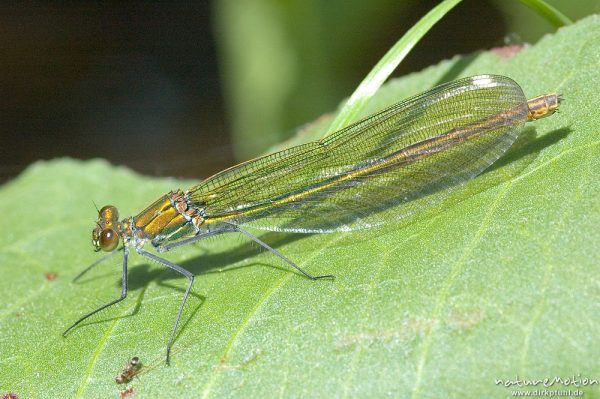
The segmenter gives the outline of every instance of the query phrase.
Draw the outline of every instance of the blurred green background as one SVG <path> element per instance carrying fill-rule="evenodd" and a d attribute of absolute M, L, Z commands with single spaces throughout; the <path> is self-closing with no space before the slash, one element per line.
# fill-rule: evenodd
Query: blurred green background
<path fill-rule="evenodd" d="M 0 6 L 3 31 L 0 41 L 3 57 L 0 67 L 0 86 L 4 88 L 0 108 L 0 182 L 12 178 L 34 160 L 66 156 L 84 159 L 101 157 L 151 175 L 204 178 L 234 163 L 255 156 L 294 133 L 295 128 L 335 109 L 343 98 L 348 96 L 388 48 L 438 1 L 346 0 L 222 0 L 209 2 L 34 2 L 4 3 Z M 532 43 L 554 28 L 518 0 L 467 0 L 460 4 L 426 35 L 395 72 L 395 77 L 418 70 L 451 56 L 509 44 Z M 600 11 L 600 1 L 554 1 L 547 1 L 573 20 Z"/>

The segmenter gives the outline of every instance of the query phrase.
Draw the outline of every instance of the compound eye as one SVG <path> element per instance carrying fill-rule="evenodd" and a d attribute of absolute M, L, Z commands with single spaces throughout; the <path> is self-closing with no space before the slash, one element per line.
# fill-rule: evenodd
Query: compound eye
<path fill-rule="evenodd" d="M 105 205 L 107 206 L 102 207 L 99 212 L 100 219 L 104 220 L 108 222 L 111 222 L 118 219 L 118 211 L 115 206 L 109 205 Z"/>
<path fill-rule="evenodd" d="M 100 234 L 99 241 L 99 245 L 102 250 L 108 252 L 112 251 L 118 246 L 119 242 L 119 237 L 118 233 L 114 230 L 110 228 L 104 228 Z"/>

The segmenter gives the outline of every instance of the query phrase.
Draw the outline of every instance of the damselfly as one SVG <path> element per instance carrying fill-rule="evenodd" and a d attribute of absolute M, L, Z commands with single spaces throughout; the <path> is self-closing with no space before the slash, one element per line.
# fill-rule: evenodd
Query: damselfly
<path fill-rule="evenodd" d="M 143 245 L 150 243 L 159 253 L 224 233 L 240 233 L 269 251 L 310 279 L 334 278 L 330 275 L 314 276 L 248 231 L 245 227 L 299 233 L 320 233 L 361 229 L 384 223 L 389 220 L 389 211 L 382 217 L 381 212 L 390 209 L 398 219 L 430 207 L 435 201 L 433 193 L 464 182 L 480 173 L 497 160 L 515 141 L 525 123 L 553 114 L 560 104 L 560 96 L 554 93 L 527 100 L 520 86 L 508 77 L 493 75 L 479 75 L 447 83 L 401 102 L 317 141 L 297 146 L 243 163 L 218 173 L 186 191 L 176 190 L 163 196 L 137 215 L 119 221 L 117 209 L 110 205 L 102 208 L 91 238 L 96 250 L 114 251 L 123 240 L 122 288 L 120 297 L 83 316 L 65 331 L 63 336 L 88 317 L 124 299 L 127 294 L 127 268 L 130 249 L 185 276 L 188 282 L 167 346 L 167 364 L 179 321 L 194 280 L 194 275 L 184 268 L 145 250 Z M 76 279 L 95 266 L 96 262 L 83 271 Z"/>

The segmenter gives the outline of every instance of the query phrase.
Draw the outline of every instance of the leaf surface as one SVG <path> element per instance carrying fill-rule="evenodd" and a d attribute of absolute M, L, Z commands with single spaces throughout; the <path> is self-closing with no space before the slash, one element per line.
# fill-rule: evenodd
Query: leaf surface
<path fill-rule="evenodd" d="M 458 57 L 385 85 L 371 101 L 365 115 L 447 80 L 482 73 L 505 74 L 520 83 L 528 97 L 558 91 L 566 98 L 558 114 L 529 125 L 513 148 L 486 172 L 450 194 L 437 207 L 406 222 L 355 233 L 318 235 L 264 234 L 260 236 L 313 274 L 336 274 L 336 281 L 309 281 L 236 235 L 225 235 L 165 255 L 198 276 L 182 320 L 170 367 L 164 364 L 165 347 L 187 280 L 132 253 L 130 260 L 130 290 L 127 300 L 94 316 L 64 339 L 60 333 L 81 315 L 119 296 L 120 290 L 120 259 L 116 255 L 74 284 L 70 279 L 99 256 L 91 250 L 90 239 L 96 216 L 92 202 L 117 205 L 123 216 L 135 214 L 168 190 L 189 187 L 194 182 L 148 178 L 98 160 L 84 162 L 67 159 L 39 162 L 0 189 L 0 261 L 2 304 L 0 311 L 0 392 L 13 392 L 24 398 L 67 397 L 114 398 L 122 388 L 113 381 L 128 359 L 137 355 L 144 365 L 142 375 L 130 383 L 138 397 L 403 397 L 426 398 L 455 397 L 508 397 L 511 389 L 495 383 L 496 379 L 575 377 L 600 379 L 600 292 L 600 144 L 600 18 L 593 15 L 507 58 L 505 49 Z M 581 388 L 588 397 L 599 397 L 598 384 Z M 308 128 L 316 133 L 327 124 Z"/>

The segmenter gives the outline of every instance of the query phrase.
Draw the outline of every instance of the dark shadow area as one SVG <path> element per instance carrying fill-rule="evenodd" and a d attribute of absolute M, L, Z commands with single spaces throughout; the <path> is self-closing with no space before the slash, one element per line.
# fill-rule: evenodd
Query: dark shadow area
<path fill-rule="evenodd" d="M 213 273 L 220 273 L 247 267 L 255 267 L 261 263 L 256 263 L 240 266 L 228 267 L 228 266 L 257 255 L 265 250 L 249 241 L 230 250 L 213 254 L 204 254 L 182 263 L 177 264 L 196 275 L 194 287 L 190 293 L 185 307 L 195 306 L 190 314 L 182 319 L 175 336 L 175 342 L 184 330 L 199 311 L 206 300 L 204 296 L 197 294 L 197 287 L 203 275 Z M 181 274 L 165 267 L 150 267 L 147 259 L 131 250 L 128 260 L 128 295 L 125 300 L 132 297 L 134 292 L 141 289 L 142 293 L 136 300 L 136 304 L 133 310 L 125 315 L 110 316 L 106 312 L 110 307 L 100 312 L 90 319 L 82 322 L 73 331 L 86 326 L 100 324 L 133 316 L 138 313 L 147 288 L 150 282 L 154 281 L 161 286 L 171 288 L 184 294 L 186 288 L 184 283 L 178 286 L 166 282 L 175 279 L 187 281 Z M 275 248 L 302 238 L 307 234 L 287 234 L 267 232 L 260 237 Z M 300 273 L 275 256 L 273 254 L 273 263 L 261 264 L 268 268 L 278 269 L 297 274 L 301 278 L 311 281 Z M 116 258 L 120 270 L 122 258 L 122 253 L 111 257 L 105 256 L 105 262 L 99 267 L 106 266 L 115 267 L 114 262 Z M 107 278 L 113 274 L 102 273 L 101 275 L 79 280 L 77 284 L 84 284 L 100 278 Z M 113 299 L 118 299 L 122 282 L 119 278 L 115 283 L 116 287 Z M 207 240 L 219 239 L 241 233 L 228 233 L 218 237 L 212 237 Z M 176 316 L 178 301 L 173 306 L 173 323 Z M 169 254 L 176 251 L 159 254 L 157 255 L 168 260 Z M 84 309 L 81 313 L 90 311 L 94 309 Z M 145 262 L 138 265 L 140 261 Z"/>
<path fill-rule="evenodd" d="M 200 178 L 209 176 L 235 163 L 228 132 L 232 115 L 238 112 L 236 102 L 226 98 L 227 87 L 239 85 L 228 71 L 238 59 L 227 55 L 232 51 L 224 38 L 244 31 L 227 27 L 240 25 L 227 14 L 221 14 L 224 22 L 219 22 L 219 2 L 133 2 L 3 2 L 0 20 L 4 29 L 0 42 L 4 60 L 0 67 L 0 85 L 9 93 L 0 104 L 2 123 L 0 127 L 0 182 L 10 179 L 36 160 L 67 156 L 83 159 L 102 157 L 116 164 L 123 164 L 145 174 Z M 282 42 L 294 65 L 292 76 L 283 84 L 293 92 L 282 106 L 282 127 L 269 126 L 264 129 L 288 130 L 337 107 L 341 98 L 348 95 L 378 60 L 407 30 L 438 4 L 439 0 L 397 3 L 383 0 L 373 3 L 356 0 L 348 2 L 303 3 L 304 16 L 297 15 L 298 7 L 279 7 L 266 4 L 259 10 L 279 10 L 273 18 L 275 26 L 282 25 Z M 489 1 L 465 1 L 433 27 L 397 69 L 396 76 L 419 70 L 452 56 L 502 44 L 507 28 L 506 17 L 501 9 Z M 253 60 L 258 60 L 275 52 L 267 40 Z M 343 4 L 344 13 L 336 8 Z"/>
<path fill-rule="evenodd" d="M 208 274 L 220 273 L 248 267 L 264 267 L 268 269 L 274 269 L 295 274 L 302 279 L 306 277 L 274 255 L 251 241 L 245 241 L 241 244 L 229 250 L 212 254 L 201 254 L 194 258 L 177 264 L 198 277 Z M 184 279 L 181 275 L 167 268 L 150 267 L 145 258 L 136 254 L 129 258 L 130 265 L 129 270 L 129 290 L 135 290 L 145 287 L 152 281 L 165 286 L 165 282 L 174 279 Z M 279 233 L 268 232 L 260 235 L 260 239 L 276 249 L 282 246 L 307 237 L 309 234 Z M 269 263 L 251 262 L 245 265 L 231 266 L 246 259 L 249 259 L 266 252 L 272 259 Z M 239 233 L 227 233 L 217 237 L 213 237 L 208 240 L 224 239 L 235 236 L 244 237 Z M 157 255 L 168 260 L 170 254 L 174 254 L 176 251 L 162 253 Z M 179 290 L 183 293 L 185 289 L 185 284 L 174 288 Z M 317 274 L 327 274 L 327 270 L 314 271 Z M 303 259 L 290 259 L 294 262 L 301 262 Z M 144 263 L 135 265 L 135 261 Z"/>
<path fill-rule="evenodd" d="M 130 263 L 128 266 L 129 273 L 128 284 L 128 294 L 124 301 L 126 301 L 133 296 L 132 292 L 142 289 L 141 295 L 136 298 L 136 303 L 134 309 L 127 314 L 110 317 L 99 317 L 95 315 L 75 327 L 74 331 L 78 329 L 89 325 L 100 324 L 107 322 L 135 316 L 139 311 L 147 288 L 150 281 L 157 280 L 159 285 L 169 287 L 180 291 L 184 293 L 186 289 L 162 283 L 163 279 L 159 277 L 164 271 L 159 271 L 159 273 L 151 273 L 153 277 L 145 279 L 143 284 L 138 284 L 133 288 L 130 283 L 132 279 L 132 270 L 138 269 L 137 265 L 132 267 L 130 256 Z M 197 313 L 207 298 L 192 291 L 191 290 L 186 304 L 190 304 L 192 296 L 200 302 L 194 309 L 191 314 L 190 319 Z M 106 278 L 109 276 L 105 274 L 103 277 L 96 277 L 88 280 L 84 280 L 81 284 L 92 281 L 99 278 Z M 145 269 L 147 275 L 149 267 L 146 263 L 140 266 Z M 114 308 L 111 306 L 98 313 L 98 315 L 103 315 L 107 309 Z M 186 326 L 189 322 L 189 318 L 181 325 Z M 119 297 L 118 291 L 115 291 L 115 300 Z M 121 280 L 119 279 L 117 286 L 121 289 Z M 176 272 L 172 272 L 178 276 Z M 88 311 L 94 310 L 90 308 Z M 120 304 L 114 304 L 117 306 Z M 170 269 L 165 269 L 169 271 Z"/>
<path fill-rule="evenodd" d="M 194 244 L 200 254 L 194 258 L 177 264 L 197 276 L 214 273 L 220 273 L 247 267 L 255 267 L 261 263 L 254 263 L 241 266 L 229 266 L 269 251 L 267 251 L 249 240 L 245 240 L 243 235 L 239 233 L 228 233 L 216 237 L 212 237 Z M 145 288 L 150 282 L 154 281 L 162 285 L 167 285 L 163 282 L 173 279 L 185 279 L 182 275 L 165 267 L 151 267 L 147 259 L 131 250 L 128 260 L 128 288 L 129 292 Z M 121 269 L 122 253 L 109 258 L 94 268 L 94 273 L 87 274 L 75 283 L 83 285 L 99 279 L 114 277 L 114 272 L 103 271 L 99 273 L 98 269 L 102 268 Z M 304 233 L 290 233 L 267 232 L 259 235 L 260 239 L 275 248 L 291 243 L 311 235 Z M 201 245 L 206 245 L 207 241 L 230 238 L 237 235 L 243 242 L 230 250 L 211 254 L 202 254 Z M 302 274 L 288 265 L 273 254 L 273 262 L 261 265 L 266 267 L 293 273 L 300 277 L 305 278 Z M 161 253 L 152 252 L 159 256 L 168 260 L 177 250 Z M 174 287 L 184 293 L 185 286 Z M 120 290 L 121 286 L 121 278 L 115 284 Z M 290 259 L 299 263 L 303 259 Z M 114 297 L 118 297 L 117 290 Z M 323 274 L 320 270 L 317 274 Z"/>
<path fill-rule="evenodd" d="M 521 135 L 512 147 L 508 150 L 506 154 L 488 168 L 483 174 L 488 173 L 492 171 L 505 166 L 530 155 L 535 155 L 536 158 L 540 151 L 558 142 L 568 136 L 573 130 L 569 127 L 561 128 L 550 132 L 541 137 L 537 137 L 535 131 L 535 127 L 530 127 Z"/>
<path fill-rule="evenodd" d="M 73 330 L 68 333 L 66 337 L 70 336 L 72 332 L 77 330 L 80 328 L 91 325 L 100 324 L 107 322 L 118 320 L 131 317 L 137 314 L 141 307 L 141 303 L 145 295 L 146 287 L 145 285 L 142 289 L 142 292 L 139 298 L 136 302 L 134 309 L 129 313 L 125 315 L 118 315 L 111 317 L 106 318 L 100 317 L 97 319 L 94 318 L 94 315 L 78 324 Z M 115 300 L 119 297 L 119 293 L 115 293 Z M 102 315 L 106 309 L 97 313 Z M 119 280 L 119 288 L 121 287 L 121 283 Z M 113 306 L 106 308 L 109 309 L 113 308 Z M 90 311 L 94 309 L 89 309 L 86 311 Z M 127 297 L 130 297 L 129 293 Z M 110 301 L 106 301 L 107 304 Z"/>

